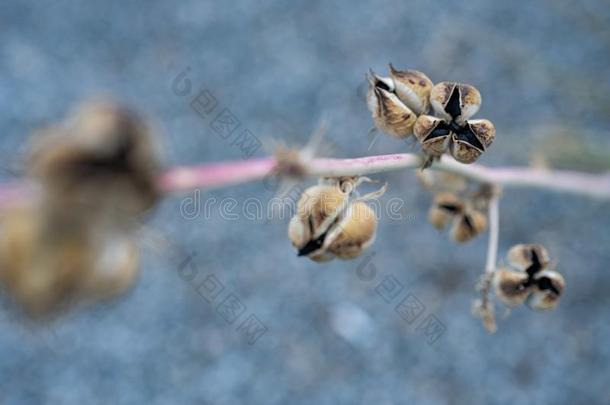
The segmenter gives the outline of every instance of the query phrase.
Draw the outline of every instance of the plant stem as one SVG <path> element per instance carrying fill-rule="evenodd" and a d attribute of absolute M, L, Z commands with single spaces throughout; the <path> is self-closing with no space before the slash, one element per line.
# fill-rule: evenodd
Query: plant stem
<path fill-rule="evenodd" d="M 428 170 L 437 170 L 454 173 L 475 181 L 492 184 L 506 188 L 536 188 L 581 195 L 589 197 L 610 200 L 610 174 L 590 174 L 581 172 L 538 169 L 518 167 L 490 168 L 476 164 L 462 164 L 447 156 L 443 156 L 441 160 L 434 163 Z M 272 157 L 240 161 L 231 161 L 170 169 L 160 177 L 160 186 L 166 193 L 182 192 L 198 188 L 211 188 L 231 185 L 263 179 L 276 173 L 278 160 Z M 413 169 L 421 167 L 422 158 L 413 154 L 393 154 L 347 159 L 314 159 L 291 163 L 302 166 L 302 175 L 316 177 L 357 176 L 404 169 Z"/>
<path fill-rule="evenodd" d="M 480 286 L 481 296 L 480 306 L 477 311 L 481 317 L 485 328 L 488 332 L 493 333 L 497 330 L 494 313 L 494 307 L 489 297 L 493 278 L 493 274 L 497 265 L 497 257 L 499 234 L 499 209 L 500 191 L 495 189 L 488 203 L 489 233 L 487 255 L 485 269 L 484 273 L 482 277 Z"/>
<path fill-rule="evenodd" d="M 167 193 L 182 192 L 198 188 L 212 188 L 226 186 L 260 180 L 272 174 L 277 162 L 274 158 L 264 158 L 241 161 L 231 161 L 191 166 L 181 166 L 170 169 L 161 175 L 159 179 L 159 185 L 162 190 Z"/>
<path fill-rule="evenodd" d="M 499 207 L 500 193 L 499 192 L 494 192 L 489 202 L 488 208 L 489 222 L 489 237 L 485 270 L 486 273 L 493 273 L 497 264 L 497 257 L 499 233 Z"/>

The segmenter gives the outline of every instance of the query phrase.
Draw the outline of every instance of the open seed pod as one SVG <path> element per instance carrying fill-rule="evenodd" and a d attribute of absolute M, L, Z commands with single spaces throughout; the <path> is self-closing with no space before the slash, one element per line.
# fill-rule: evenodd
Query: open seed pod
<path fill-rule="evenodd" d="M 547 250 L 542 245 L 534 244 L 519 244 L 512 247 L 507 254 L 507 260 L 511 266 L 519 270 L 527 272 L 533 276 L 533 275 L 547 267 L 550 262 L 550 259 Z"/>
<path fill-rule="evenodd" d="M 402 71 L 395 69 L 393 65 L 389 63 L 390 72 L 390 76 L 395 86 L 395 92 L 399 99 L 416 114 L 420 115 L 427 112 L 430 106 L 430 93 L 434 83 L 422 72 L 415 70 L 406 70 Z"/>
<path fill-rule="evenodd" d="M 420 115 L 417 119 L 414 125 L 413 131 L 415 135 L 422 147 L 422 150 L 428 155 L 434 157 L 439 157 L 448 150 L 451 140 L 451 130 L 447 124 L 442 119 L 428 115 Z"/>
<path fill-rule="evenodd" d="M 431 89 L 430 98 L 431 104 L 437 116 L 441 117 L 447 122 L 455 121 L 460 125 L 462 125 L 479 110 L 481 102 L 481 96 L 478 90 L 471 85 L 453 82 L 439 82 Z"/>
<path fill-rule="evenodd" d="M 528 285 L 528 276 L 526 273 L 513 271 L 506 269 L 499 269 L 494 272 L 493 284 L 495 292 L 499 299 L 505 304 L 509 306 L 517 306 L 523 304 L 532 291 L 532 286 Z"/>
<path fill-rule="evenodd" d="M 527 300 L 528 306 L 534 309 L 541 310 L 547 310 L 554 309 L 557 305 L 565 287 L 565 280 L 559 273 L 549 270 L 544 270 L 534 275 L 534 290 Z"/>
<path fill-rule="evenodd" d="M 304 192 L 299 201 L 296 213 L 290 221 L 288 229 L 289 237 L 299 256 L 306 256 L 315 261 L 326 261 L 336 257 L 343 259 L 350 259 L 356 257 L 374 241 L 377 224 L 377 219 L 374 212 L 364 201 L 370 199 L 376 198 L 385 192 L 385 186 L 378 191 L 359 197 L 352 198 L 351 194 L 362 181 L 371 181 L 364 177 L 356 178 L 346 177 L 344 178 L 322 179 L 320 184 L 309 188 Z"/>
<path fill-rule="evenodd" d="M 323 244 L 331 225 L 337 224 L 340 221 L 339 216 L 345 209 L 349 201 L 349 195 L 336 186 L 330 185 L 316 185 L 305 190 L 298 203 L 296 215 L 290 220 L 288 233 L 293 245 L 297 248 L 300 256 L 305 255 L 311 257 L 316 257 L 323 252 Z"/>
<path fill-rule="evenodd" d="M 403 103 L 395 93 L 396 88 L 392 79 L 381 77 L 372 72 L 367 77 L 369 84 L 369 88 L 367 96 L 367 105 L 372 114 L 376 127 L 383 132 L 400 139 L 404 139 L 413 133 L 413 129 L 417 116 L 408 106 Z"/>
<path fill-rule="evenodd" d="M 436 116 L 428 115 L 420 115 L 416 121 L 413 131 L 428 158 L 427 165 L 448 151 L 458 162 L 467 164 L 472 163 L 478 159 L 492 143 L 495 137 L 495 127 L 490 121 L 485 119 L 469 120 L 470 117 L 478 111 L 481 101 L 480 93 L 473 86 L 452 82 L 441 82 L 433 87 L 430 94 L 430 100 Z"/>
<path fill-rule="evenodd" d="M 450 233 L 453 240 L 459 243 L 464 243 L 471 240 L 485 230 L 487 226 L 487 217 L 482 213 L 473 209 L 467 208 L 462 214 L 455 217 Z"/>
<path fill-rule="evenodd" d="M 459 162 L 467 164 L 472 163 L 478 159 L 491 144 L 495 137 L 495 126 L 488 120 L 482 119 L 466 121 L 463 127 L 455 127 L 452 135 L 449 149 L 452 156 Z"/>
<path fill-rule="evenodd" d="M 435 228 L 442 229 L 457 216 L 462 214 L 464 210 L 464 204 L 455 194 L 446 192 L 444 193 L 440 193 L 436 195 L 432 205 L 429 210 L 428 215 L 428 219 Z"/>

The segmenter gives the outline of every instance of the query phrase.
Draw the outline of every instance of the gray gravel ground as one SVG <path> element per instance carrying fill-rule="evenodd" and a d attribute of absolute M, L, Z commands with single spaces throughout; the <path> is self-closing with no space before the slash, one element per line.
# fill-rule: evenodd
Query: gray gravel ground
<path fill-rule="evenodd" d="M 7 307 L 0 314 L 0 403 L 5 404 L 521 404 L 610 404 L 610 339 L 609 204 L 545 192 L 506 191 L 501 207 L 501 253 L 515 243 L 532 241 L 546 244 L 569 285 L 557 311 L 539 314 L 520 307 L 501 319 L 498 333 L 490 337 L 469 313 L 476 280 L 484 264 L 486 238 L 456 247 L 425 222 L 429 197 L 418 185 L 412 172 L 376 176 L 392 184 L 381 205 L 402 197 L 401 219 L 382 217 L 373 257 L 321 265 L 297 258 L 286 236 L 287 220 L 248 220 L 242 212 L 246 199 L 257 196 L 264 204 L 275 194 L 272 188 L 259 183 L 204 193 L 190 206 L 195 194 L 167 199 L 151 219 L 142 241 L 144 260 L 140 281 L 132 293 L 112 303 L 69 315 L 49 325 L 31 325 Z M 162 133 L 168 163 L 189 163 L 241 158 L 241 149 L 210 128 L 211 117 L 199 117 L 188 104 L 202 87 L 210 91 L 221 108 L 228 108 L 265 145 L 274 138 L 301 145 L 324 117 L 329 121 L 328 139 L 335 144 L 333 155 L 345 157 L 410 150 L 410 146 L 384 137 L 367 153 L 370 118 L 363 100 L 364 73 L 370 67 L 383 72 L 387 63 L 424 70 L 436 81 L 454 79 L 477 85 L 485 100 L 478 117 L 493 119 L 498 131 L 497 140 L 481 161 L 489 165 L 525 164 L 539 151 L 561 167 L 608 167 L 610 158 L 607 130 L 610 120 L 610 8 L 604 0 L 573 3 L 564 0 L 487 2 L 416 1 L 352 2 L 293 1 L 175 2 L 150 1 L 4 1 L 0 5 L 0 154 L 6 180 L 19 170 L 19 156 L 31 131 L 61 118 L 77 102 L 92 95 L 109 94 L 154 118 Z M 396 314 L 395 305 L 411 293 L 426 307 L 419 318 L 409 323 Z M 236 199 L 238 220 L 224 219 L 216 205 L 207 217 L 202 206 L 210 199 Z M 245 307 L 239 318 L 229 323 L 216 308 L 229 296 Z M 241 324 L 253 314 L 267 330 L 251 346 Z M 210 303 L 196 290 L 203 279 L 225 287 Z M 181 97 L 172 88 L 173 79 L 187 68 L 192 91 Z M 150 240 L 155 232 L 172 241 L 181 252 L 159 250 Z M 428 335 L 419 326 L 426 318 L 442 323 L 443 333 Z M 378 292 L 398 282 L 403 288 L 388 304 Z M 377 271 L 369 281 L 357 272 L 371 262 Z M 180 266 L 191 256 L 190 267 Z"/>

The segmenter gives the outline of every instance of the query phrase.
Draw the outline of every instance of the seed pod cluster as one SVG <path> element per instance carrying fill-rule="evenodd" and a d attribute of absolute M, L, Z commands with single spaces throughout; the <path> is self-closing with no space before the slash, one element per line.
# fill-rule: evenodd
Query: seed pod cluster
<path fill-rule="evenodd" d="M 289 223 L 288 234 L 293 245 L 298 251 L 298 256 L 306 256 L 315 261 L 321 262 L 331 260 L 336 257 L 342 259 L 351 259 L 358 256 L 373 243 L 376 234 L 377 220 L 375 213 L 366 202 L 368 196 L 357 197 L 357 187 L 362 179 L 352 178 L 342 178 L 340 179 L 324 179 L 317 185 L 310 187 L 304 191 L 299 200 L 296 213 Z M 384 188 L 374 196 L 383 194 Z"/>
<path fill-rule="evenodd" d="M 450 235 L 453 240 L 459 243 L 463 243 L 471 240 L 487 229 L 487 218 L 483 212 L 487 207 L 490 196 L 487 185 L 480 185 L 474 190 L 469 189 L 470 184 L 464 178 L 457 175 L 435 171 L 422 171 L 418 176 L 420 181 L 434 196 L 432 204 L 428 212 L 428 219 L 435 228 L 441 230 L 450 225 Z"/>
<path fill-rule="evenodd" d="M 429 110 L 430 105 L 429 96 L 434 83 L 423 73 L 415 70 L 399 71 L 390 63 L 390 77 L 382 77 L 371 71 L 367 78 L 369 85 L 367 97 L 367 105 L 372 114 L 375 125 L 381 131 L 400 139 L 406 138 L 413 134 L 413 128 L 418 115 L 425 113 Z"/>
<path fill-rule="evenodd" d="M 487 119 L 469 120 L 479 109 L 481 102 L 481 96 L 478 90 L 470 85 L 452 82 L 440 82 L 431 89 L 430 96 L 430 102 L 435 115 L 422 115 L 418 117 L 413 129 L 415 135 L 421 145 L 424 152 L 430 159 L 435 159 L 448 152 L 459 162 L 468 164 L 476 161 L 491 144 L 495 137 L 495 126 Z"/>
<path fill-rule="evenodd" d="M 447 152 L 461 163 L 474 163 L 492 143 L 495 137 L 495 127 L 491 121 L 484 119 L 470 119 L 479 110 L 481 103 L 481 93 L 474 87 L 467 84 L 446 81 L 435 84 L 423 73 L 415 70 L 399 71 L 390 64 L 390 76 L 382 77 L 371 71 L 367 78 L 369 85 L 367 97 L 367 105 L 372 114 L 376 128 L 399 139 L 404 139 L 414 134 L 421 146 L 426 158 L 424 168 Z M 433 114 L 429 115 L 430 106 Z"/>
<path fill-rule="evenodd" d="M 456 194 L 445 192 L 436 195 L 428 213 L 429 220 L 435 228 L 441 230 L 445 228 L 451 223 L 450 235 L 453 240 L 459 243 L 464 243 L 471 240 L 485 230 L 487 226 L 487 220 L 484 214 L 475 208 L 470 202 L 460 199 Z"/>
<path fill-rule="evenodd" d="M 498 269 L 494 274 L 493 284 L 497 296 L 508 306 L 516 306 L 525 303 L 531 308 L 539 310 L 554 309 L 557 305 L 560 297 L 565 287 L 565 280 L 558 272 L 549 269 L 550 259 L 547 251 L 542 245 L 528 244 L 520 244 L 512 247 L 507 254 L 507 260 L 510 267 Z"/>
<path fill-rule="evenodd" d="M 36 139 L 28 164 L 29 177 L 40 186 L 33 198 L 5 208 L 0 213 L 0 223 L 4 231 L 0 234 L 0 283 L 6 292 L 32 316 L 41 316 L 53 313 L 84 301 L 92 301 L 118 294 L 131 286 L 137 274 L 138 266 L 138 249 L 133 233 L 137 218 L 155 205 L 160 196 L 155 184 L 156 173 L 160 165 L 158 157 L 154 150 L 152 136 L 143 120 L 121 107 L 107 102 L 97 102 L 81 108 L 63 124 L 49 130 Z"/>

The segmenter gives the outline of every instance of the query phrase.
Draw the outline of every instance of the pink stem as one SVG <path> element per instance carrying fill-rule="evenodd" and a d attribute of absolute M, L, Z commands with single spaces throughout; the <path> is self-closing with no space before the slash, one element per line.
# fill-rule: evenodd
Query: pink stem
<path fill-rule="evenodd" d="M 180 192 L 191 190 L 197 188 L 211 188 L 232 185 L 246 182 L 259 180 L 271 174 L 276 164 L 275 158 L 262 158 L 242 161 L 231 161 L 193 166 L 180 166 L 167 170 L 159 179 L 159 183 L 162 190 L 167 193 Z"/>
<path fill-rule="evenodd" d="M 489 168 L 477 164 L 465 165 L 445 156 L 439 161 L 434 163 L 429 170 L 437 170 L 455 173 L 475 181 L 506 187 L 538 188 L 583 195 L 590 197 L 610 200 L 610 174 L 592 174 L 570 171 L 558 171 L 520 167 Z M 245 182 L 260 180 L 272 174 L 276 168 L 276 159 L 272 157 L 242 161 L 225 162 L 173 168 L 161 176 L 160 183 L 163 190 L 168 193 L 185 191 L 197 188 L 210 188 L 237 184 Z M 410 168 L 420 168 L 422 161 L 419 156 L 412 154 L 392 154 L 348 159 L 316 159 L 300 162 L 306 175 L 313 177 L 357 176 Z"/>
<path fill-rule="evenodd" d="M 517 167 L 489 168 L 475 164 L 467 165 L 459 163 L 445 155 L 440 161 L 434 163 L 429 170 L 439 170 L 458 174 L 472 180 L 504 187 L 538 188 L 577 194 L 602 199 L 610 200 L 610 174 L 592 174 L 570 171 L 558 171 Z M 229 161 L 191 166 L 180 166 L 169 169 L 159 177 L 159 185 L 163 192 L 170 194 L 183 192 L 199 188 L 208 189 L 261 180 L 276 173 L 278 168 L 278 161 L 273 157 L 235 161 Z M 396 170 L 419 168 L 422 162 L 421 157 L 413 154 L 391 154 L 347 159 L 317 159 L 289 162 L 301 167 L 304 174 L 313 177 L 328 177 L 364 175 Z M 24 183 L 12 183 L 0 186 L 0 206 L 22 198 L 32 187 Z"/>

